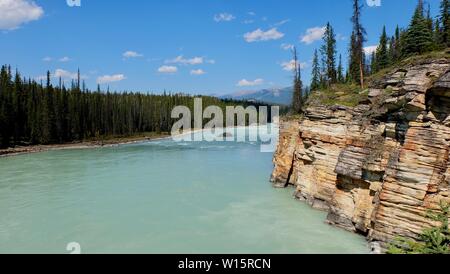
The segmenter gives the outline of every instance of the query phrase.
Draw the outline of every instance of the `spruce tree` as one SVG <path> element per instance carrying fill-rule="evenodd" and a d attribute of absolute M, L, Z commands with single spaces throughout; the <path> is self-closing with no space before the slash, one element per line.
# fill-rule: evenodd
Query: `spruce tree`
<path fill-rule="evenodd" d="M 395 62 L 395 45 L 396 41 L 395 40 L 395 36 L 393 36 L 389 39 L 388 56 L 389 60 L 390 64 L 396 63 Z"/>
<path fill-rule="evenodd" d="M 442 0 L 440 8 L 441 9 L 440 14 L 440 18 L 441 28 L 440 32 L 441 40 L 441 45 L 444 47 L 450 47 L 450 5 L 449 0 Z"/>
<path fill-rule="evenodd" d="M 396 62 L 401 58 L 402 46 L 402 38 L 401 31 L 398 25 L 397 26 L 395 31 L 395 35 L 393 38 L 393 45 L 391 51 L 391 62 L 395 63 Z"/>
<path fill-rule="evenodd" d="M 433 36 L 432 32 L 429 27 L 428 21 L 424 16 L 424 7 L 423 0 L 419 0 L 414 14 L 409 27 L 405 36 L 404 46 L 403 51 L 403 56 L 405 57 L 416 54 L 422 54 L 429 51 L 433 49 Z"/>
<path fill-rule="evenodd" d="M 337 72 L 337 81 L 340 83 L 344 83 L 345 79 L 344 78 L 343 66 L 342 61 L 342 55 L 339 55 L 339 62 Z"/>
<path fill-rule="evenodd" d="M 380 38 L 379 45 L 377 48 L 376 53 L 376 70 L 375 72 L 383 69 L 387 67 L 388 67 L 389 63 L 388 46 L 388 38 L 386 32 L 386 27 L 383 27 L 383 29 L 382 34 Z"/>
<path fill-rule="evenodd" d="M 325 28 L 325 31 L 323 39 L 324 43 L 322 50 L 325 58 L 325 67 L 326 71 L 325 72 L 326 76 L 324 81 L 327 86 L 337 82 L 336 59 L 336 39 L 335 35 L 334 30 L 330 23 L 328 22 Z"/>
<path fill-rule="evenodd" d="M 292 104 L 292 109 L 295 114 L 299 114 L 302 112 L 303 100 L 302 95 L 302 91 L 303 87 L 301 79 L 301 67 L 299 63 L 298 58 L 296 47 L 294 47 L 293 52 L 294 62 L 294 66 L 293 70 L 294 74 L 293 97 Z"/>
<path fill-rule="evenodd" d="M 314 53 L 312 65 L 312 78 L 310 87 L 312 91 L 318 90 L 320 87 L 321 70 L 320 69 L 318 52 L 317 49 L 316 49 Z"/>
<path fill-rule="evenodd" d="M 373 74 L 377 72 L 378 70 L 378 65 L 377 61 L 376 54 L 374 51 L 371 56 L 370 64 L 371 68 L 371 74 Z"/>
<path fill-rule="evenodd" d="M 361 23 L 361 13 L 362 5 L 360 4 L 360 0 L 353 0 L 353 15 L 351 19 L 353 25 L 353 29 L 351 37 L 350 47 L 349 74 L 352 81 L 360 84 L 362 89 L 364 86 L 364 72 L 365 64 L 364 43 L 366 39 L 366 32 L 364 28 Z"/>

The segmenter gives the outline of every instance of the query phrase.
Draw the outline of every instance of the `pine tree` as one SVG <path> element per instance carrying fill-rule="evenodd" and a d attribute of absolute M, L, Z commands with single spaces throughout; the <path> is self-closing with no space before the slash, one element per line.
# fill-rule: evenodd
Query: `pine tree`
<path fill-rule="evenodd" d="M 440 49 L 445 48 L 444 44 L 442 42 L 442 36 L 439 19 L 436 19 L 435 23 L 434 24 L 433 38 L 433 42 L 435 46 L 436 49 Z"/>
<path fill-rule="evenodd" d="M 328 22 L 325 28 L 325 31 L 323 39 L 324 40 L 324 44 L 322 48 L 322 53 L 325 59 L 325 75 L 324 84 L 328 86 L 332 84 L 337 82 L 336 59 L 336 39 L 335 35 L 334 30 L 330 23 Z"/>
<path fill-rule="evenodd" d="M 299 114 L 302 112 L 303 100 L 302 95 L 302 91 L 303 87 L 301 77 L 301 67 L 298 60 L 298 57 L 296 48 L 294 47 L 293 51 L 294 61 L 294 69 L 293 67 L 294 75 L 294 88 L 293 92 L 292 109 L 295 114 Z"/>
<path fill-rule="evenodd" d="M 391 52 L 391 58 L 390 56 L 391 62 L 395 63 L 395 62 L 399 61 L 399 60 L 401 56 L 402 46 L 401 31 L 398 25 L 397 26 L 395 32 L 395 36 L 393 37 L 392 44 L 393 45 L 390 50 Z"/>
<path fill-rule="evenodd" d="M 386 32 L 386 27 L 383 27 L 383 29 L 382 34 L 380 38 L 379 45 L 377 48 L 376 53 L 376 70 L 375 72 L 383 69 L 388 67 L 389 63 L 388 46 L 388 40 Z"/>
<path fill-rule="evenodd" d="M 364 86 L 364 76 L 365 60 L 364 47 L 363 47 L 365 40 L 366 32 L 364 28 L 361 23 L 361 13 L 362 5 L 360 5 L 360 0 L 353 0 L 353 15 L 351 20 L 353 24 L 353 29 L 351 37 L 350 47 L 349 74 L 351 80 L 360 84 L 362 89 Z"/>
<path fill-rule="evenodd" d="M 441 28 L 440 32 L 441 40 L 441 45 L 444 47 L 450 47 L 450 5 L 449 0 L 442 0 L 440 8 L 441 9 L 440 14 L 440 18 Z"/>
<path fill-rule="evenodd" d="M 318 52 L 316 48 L 314 55 L 312 65 L 312 78 L 310 87 L 312 91 L 314 91 L 320 88 L 321 71 L 320 69 Z"/>
<path fill-rule="evenodd" d="M 392 36 L 389 40 L 388 54 L 388 58 L 390 63 L 391 64 L 395 63 L 395 45 L 396 41 L 395 40 L 395 36 Z"/>
<path fill-rule="evenodd" d="M 433 36 L 428 24 L 428 20 L 424 16 L 424 7 L 423 0 L 419 0 L 413 17 L 411 21 L 410 25 L 405 36 L 404 46 L 402 55 L 405 57 L 415 54 L 422 54 L 429 51 L 433 49 Z"/>
<path fill-rule="evenodd" d="M 345 79 L 344 78 L 343 66 L 342 61 L 342 55 L 339 55 L 339 62 L 337 72 L 337 81 L 340 83 L 344 83 Z"/>
<path fill-rule="evenodd" d="M 77 74 L 77 89 L 80 90 L 80 82 L 81 80 L 80 69 L 78 69 Z"/>
<path fill-rule="evenodd" d="M 371 59 L 370 63 L 371 69 L 371 74 L 372 74 L 376 73 L 379 69 L 378 70 L 378 65 L 377 61 L 376 54 L 374 51 L 371 55 Z"/>
<path fill-rule="evenodd" d="M 320 86 L 321 88 L 325 88 L 329 86 L 329 83 L 327 71 L 327 58 L 326 49 L 325 45 L 322 45 L 320 49 L 320 82 L 319 80 Z"/>

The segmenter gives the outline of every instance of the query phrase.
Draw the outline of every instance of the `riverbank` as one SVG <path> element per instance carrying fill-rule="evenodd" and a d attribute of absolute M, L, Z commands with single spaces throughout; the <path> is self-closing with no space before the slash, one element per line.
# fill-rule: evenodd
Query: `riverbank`
<path fill-rule="evenodd" d="M 25 154 L 35 153 L 58 150 L 86 149 L 106 147 L 112 147 L 121 145 L 137 143 L 156 140 L 169 138 L 171 134 L 167 133 L 144 133 L 139 135 L 124 137 L 109 137 L 102 140 L 87 140 L 79 142 L 75 142 L 60 144 L 41 145 L 19 146 L 11 148 L 4 149 L 0 149 L 0 157 L 8 157 L 20 155 Z"/>
<path fill-rule="evenodd" d="M 16 156 L 24 154 L 35 153 L 58 150 L 87 149 L 106 147 L 112 147 L 122 145 L 138 143 L 170 138 L 172 134 L 168 133 L 158 133 L 151 132 L 147 133 L 143 133 L 132 136 L 106 137 L 101 140 L 87 140 L 79 142 L 75 142 L 60 144 L 38 145 L 20 146 L 4 149 L 0 149 L 0 157 L 7 157 Z M 188 134 L 194 134 L 205 130 L 203 129 L 193 129 L 191 130 L 186 130 L 178 134 L 177 137 L 180 138 Z M 235 129 L 239 127 L 229 127 L 225 129 Z"/>

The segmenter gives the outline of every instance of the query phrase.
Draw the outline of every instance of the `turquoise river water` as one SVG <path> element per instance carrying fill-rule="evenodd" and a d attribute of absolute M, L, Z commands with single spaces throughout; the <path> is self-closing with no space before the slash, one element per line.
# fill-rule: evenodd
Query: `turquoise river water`
<path fill-rule="evenodd" d="M 363 237 L 324 224 L 326 213 L 314 210 L 292 198 L 293 189 L 278 190 L 271 187 L 269 177 L 273 166 L 271 153 L 261 153 L 259 144 L 255 142 L 175 142 L 171 140 L 160 140 L 144 143 L 105 148 L 55 151 L 4 158 L 0 158 L 0 253 L 70 253 L 65 249 L 69 243 L 78 242 L 83 253 L 368 253 L 368 248 Z"/>

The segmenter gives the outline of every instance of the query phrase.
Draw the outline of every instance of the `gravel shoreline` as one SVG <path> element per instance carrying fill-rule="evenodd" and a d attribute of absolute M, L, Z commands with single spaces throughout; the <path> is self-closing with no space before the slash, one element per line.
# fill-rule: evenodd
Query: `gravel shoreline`
<path fill-rule="evenodd" d="M 86 141 L 74 143 L 59 144 L 49 145 L 42 145 L 20 146 L 12 148 L 0 149 L 0 158 L 5 157 L 9 157 L 26 154 L 36 153 L 49 151 L 62 150 L 85 149 L 112 147 L 129 144 L 139 143 L 143 142 L 152 141 L 170 138 L 170 135 L 166 134 L 160 134 L 162 135 L 148 136 L 137 137 L 121 138 L 115 138 L 103 141 Z"/>

